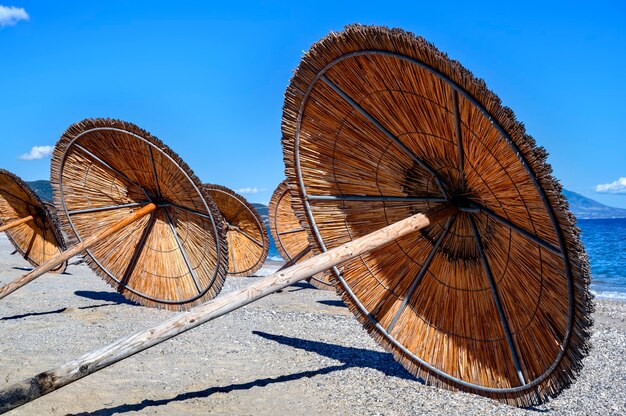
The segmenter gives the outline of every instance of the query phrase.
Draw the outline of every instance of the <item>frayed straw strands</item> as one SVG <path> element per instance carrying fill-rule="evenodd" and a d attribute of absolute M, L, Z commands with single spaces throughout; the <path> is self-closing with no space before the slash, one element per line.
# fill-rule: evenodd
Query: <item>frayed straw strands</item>
<path fill-rule="evenodd" d="M 270 232 L 271 232 L 280 255 L 284 259 L 289 263 L 296 263 L 307 259 L 313 257 L 314 253 L 308 239 L 306 230 L 300 224 L 292 208 L 292 198 L 286 181 L 282 181 L 274 191 L 269 204 L 269 212 Z M 335 291 L 330 278 L 331 271 L 316 274 L 307 281 L 318 289 Z"/>
<path fill-rule="evenodd" d="M 3 169 L 0 169 L 0 230 L 4 231 L 9 240 L 15 248 L 31 265 L 36 266 L 57 255 L 65 249 L 65 243 L 62 235 L 57 225 L 56 215 L 52 213 L 47 204 L 43 202 L 35 192 L 17 176 Z M 56 273 L 61 273 L 65 271 L 68 262 L 63 262 L 49 271 Z"/>
<path fill-rule="evenodd" d="M 261 216 L 251 204 L 243 197 L 227 187 L 213 184 L 204 184 L 203 189 L 209 193 L 222 215 L 228 247 L 229 261 L 228 276 L 252 276 L 263 264 L 266 260 L 269 248 L 269 240 L 265 224 Z"/>
<path fill-rule="evenodd" d="M 286 174 L 293 197 L 303 202 L 293 205 L 302 226 L 309 232 L 310 242 L 323 252 L 434 206 L 452 204 L 460 208 L 457 215 L 344 264 L 339 279 L 344 300 L 374 338 L 413 374 L 426 380 L 428 384 L 480 394 L 520 407 L 541 403 L 570 385 L 588 352 L 592 309 L 587 258 L 558 182 L 552 177 L 544 149 L 538 147 L 511 112 L 478 78 L 423 39 L 401 30 L 355 25 L 321 39 L 305 54 L 287 89 L 282 124 Z"/>

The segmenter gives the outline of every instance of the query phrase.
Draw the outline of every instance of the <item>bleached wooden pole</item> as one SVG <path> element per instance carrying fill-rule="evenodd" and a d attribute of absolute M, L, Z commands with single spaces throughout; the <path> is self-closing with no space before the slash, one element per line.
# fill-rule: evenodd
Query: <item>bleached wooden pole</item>
<path fill-rule="evenodd" d="M 322 271 L 353 258 L 381 247 L 401 237 L 426 227 L 431 223 L 450 216 L 457 212 L 455 207 L 447 207 L 428 214 L 428 218 L 425 214 L 417 214 L 323 253 L 252 283 L 241 289 L 223 295 L 164 321 L 158 325 L 117 341 L 103 348 L 87 354 L 77 359 L 22 381 L 0 391 L 0 413 L 3 413 L 40 397 L 73 382 L 182 333 L 239 308 Z"/>
<path fill-rule="evenodd" d="M 13 221 L 2 226 L 0 226 L 0 232 L 3 232 L 10 229 L 22 224 L 26 223 L 34 219 L 35 218 L 31 215 L 28 216 L 14 221 Z"/>
<path fill-rule="evenodd" d="M 44 274 L 75 255 L 92 246 L 99 241 L 111 235 L 155 210 L 158 206 L 153 203 L 149 203 L 117 223 L 89 237 L 65 251 L 51 258 L 28 273 L 0 288 L 0 300 L 11 293 Z"/>

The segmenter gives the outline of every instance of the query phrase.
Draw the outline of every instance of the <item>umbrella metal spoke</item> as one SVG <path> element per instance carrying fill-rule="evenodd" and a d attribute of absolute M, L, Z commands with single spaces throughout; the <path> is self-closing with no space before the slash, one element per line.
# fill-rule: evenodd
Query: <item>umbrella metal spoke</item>
<path fill-rule="evenodd" d="M 241 204 L 235 213 L 230 216 L 230 217 L 225 221 L 229 223 L 231 222 L 245 209 L 245 205 Z"/>
<path fill-rule="evenodd" d="M 510 228 L 544 248 L 555 254 L 560 256 L 562 255 L 562 251 L 549 242 L 517 225 L 513 223 L 509 220 L 497 214 L 488 208 L 476 203 L 472 203 L 473 207 L 477 208 L 481 212 L 492 218 L 502 224 Z"/>
<path fill-rule="evenodd" d="M 166 203 L 168 204 L 158 205 L 161 207 L 171 207 L 175 209 L 178 209 L 197 216 L 213 221 L 213 218 L 208 214 L 203 213 L 186 207 L 171 203 Z"/>
<path fill-rule="evenodd" d="M 155 163 L 153 151 L 151 146 L 148 146 L 149 151 L 150 155 L 154 179 L 157 192 L 157 195 L 160 199 L 161 195 L 161 192 L 157 173 Z"/>
<path fill-rule="evenodd" d="M 173 235 L 176 241 L 184 261 L 187 267 L 197 289 L 200 294 L 202 291 L 196 277 L 192 267 L 189 262 L 186 252 L 183 247 L 179 239 L 178 233 L 168 212 L 167 209 L 163 209 Z"/>
<path fill-rule="evenodd" d="M 395 196 L 373 195 L 307 195 L 306 198 L 310 201 L 317 201 L 335 200 L 344 201 L 369 201 L 392 202 L 446 202 L 447 198 L 437 197 L 413 197 Z"/>
<path fill-rule="evenodd" d="M 125 208 L 136 207 L 146 205 L 150 203 L 150 201 L 141 201 L 143 202 L 129 203 L 125 204 L 113 205 L 101 207 L 89 208 L 85 209 L 68 211 L 67 214 L 70 215 L 89 213 Z"/>
<path fill-rule="evenodd" d="M 519 379 L 522 385 L 526 385 L 526 382 L 522 372 L 518 355 L 506 316 L 503 307 L 488 260 L 485 253 L 481 238 L 474 219 L 472 215 L 469 216 L 470 221 L 482 261 L 491 289 L 492 294 L 505 335 L 513 360 L 514 365 Z"/>
<path fill-rule="evenodd" d="M 285 231 L 279 232 L 278 231 L 278 235 L 292 234 L 293 233 L 301 232 L 306 231 L 302 228 L 298 228 L 300 229 L 293 229 Z"/>
<path fill-rule="evenodd" d="M 461 184 L 464 189 L 465 185 L 464 164 L 464 153 L 462 140 L 461 119 L 459 107 L 458 92 L 455 88 L 452 95 L 454 108 L 455 126 L 455 130 L 457 142 L 459 165 L 459 171 L 461 180 Z"/>
<path fill-rule="evenodd" d="M 456 219 L 456 215 L 452 215 L 448 220 L 443 230 L 425 261 L 410 286 L 404 298 L 402 303 L 391 322 L 387 328 L 387 333 L 391 333 L 392 330 L 400 316 L 406 307 L 411 297 L 423 279 L 428 269 L 444 238 L 447 234 L 450 228 Z"/>
<path fill-rule="evenodd" d="M 142 252 L 148 237 L 156 221 L 156 216 L 152 212 L 149 217 L 148 222 L 142 233 L 140 240 L 135 249 L 133 255 L 129 264 L 128 265 L 120 284 L 125 287 L 133 272 L 137 263 Z"/>
<path fill-rule="evenodd" d="M 245 232 L 238 227 L 231 227 L 231 229 L 241 234 L 248 239 L 253 242 L 260 247 L 263 247 L 263 244 L 256 239 Z"/>
<path fill-rule="evenodd" d="M 74 142 L 74 146 L 80 150 L 111 171 L 125 179 L 125 180 L 139 188 L 144 193 L 146 197 L 150 198 L 144 188 L 135 181 L 131 179 L 126 175 L 97 156 L 82 146 Z"/>
<path fill-rule="evenodd" d="M 319 78 L 325 83 L 361 114 L 392 141 L 416 163 L 421 167 L 432 175 L 439 189 L 444 197 L 448 196 L 442 183 L 441 179 L 437 173 L 427 164 L 406 146 L 400 139 L 384 126 L 362 107 L 337 85 L 330 80 L 324 75 Z"/>

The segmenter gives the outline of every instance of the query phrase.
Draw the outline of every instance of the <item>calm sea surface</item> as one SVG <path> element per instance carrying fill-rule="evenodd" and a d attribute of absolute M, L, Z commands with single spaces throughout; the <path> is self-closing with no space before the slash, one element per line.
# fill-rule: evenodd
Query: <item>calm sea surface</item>
<path fill-rule="evenodd" d="M 592 276 L 591 291 L 599 298 L 607 298 L 626 301 L 626 219 L 597 219 L 593 220 L 578 220 L 577 224 L 582 231 L 582 239 L 590 259 Z M 269 252 L 269 258 L 275 260 L 281 259 L 272 241 Z"/>
<path fill-rule="evenodd" d="M 597 219 L 593 220 L 578 220 L 577 224 L 582 231 L 582 239 L 590 260 L 592 277 L 591 290 L 600 298 L 608 298 L 626 301 L 626 219 Z"/>

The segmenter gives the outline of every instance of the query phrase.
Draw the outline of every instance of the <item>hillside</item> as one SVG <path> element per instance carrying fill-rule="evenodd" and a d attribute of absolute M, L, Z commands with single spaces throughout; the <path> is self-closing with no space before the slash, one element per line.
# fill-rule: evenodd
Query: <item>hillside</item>
<path fill-rule="evenodd" d="M 608 206 L 574 192 L 564 189 L 563 192 L 568 201 L 571 210 L 578 219 L 590 219 L 613 218 L 626 218 L 626 209 L 617 208 Z"/>

